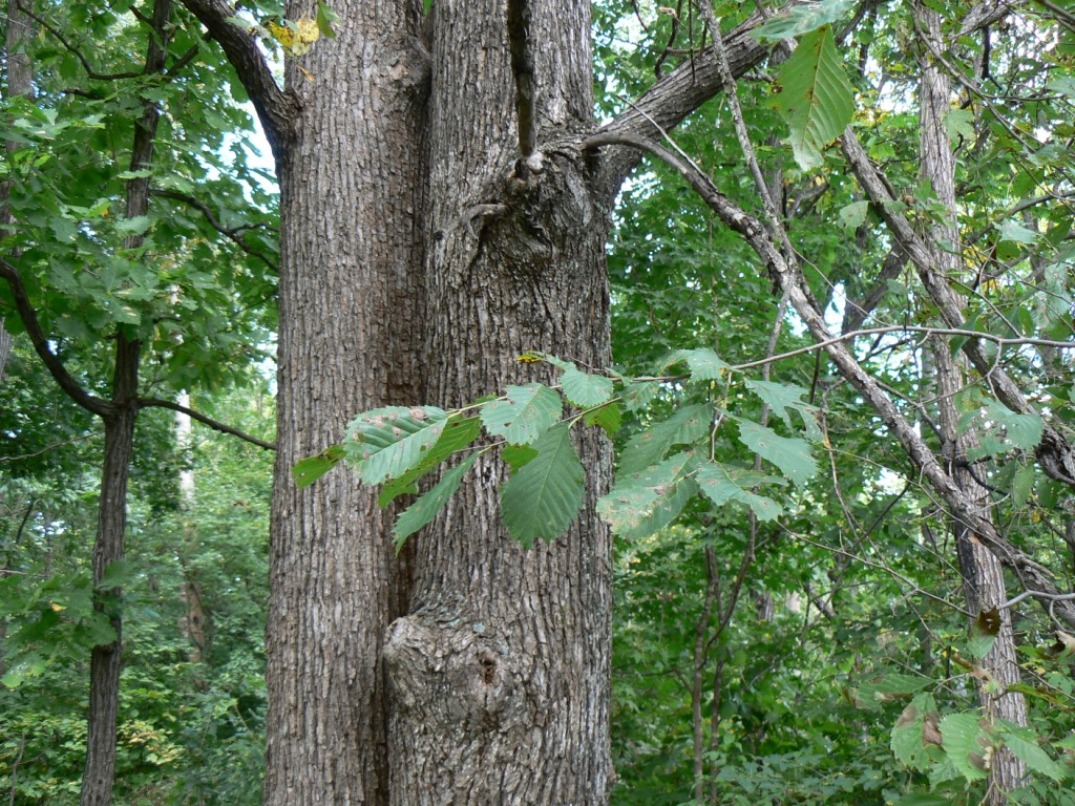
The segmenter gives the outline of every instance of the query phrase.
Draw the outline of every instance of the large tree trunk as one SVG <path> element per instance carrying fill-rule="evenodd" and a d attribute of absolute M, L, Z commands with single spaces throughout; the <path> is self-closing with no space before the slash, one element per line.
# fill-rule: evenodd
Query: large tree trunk
<path fill-rule="evenodd" d="M 385 656 L 392 691 L 389 736 L 391 802 L 399 805 L 517 803 L 597 804 L 606 801 L 609 782 L 610 540 L 594 503 L 609 477 L 609 451 L 593 429 L 577 442 L 590 475 L 582 516 L 564 538 L 525 551 L 508 536 L 499 516 L 499 487 L 507 478 L 506 468 L 487 454 L 431 529 L 418 537 L 415 588 L 410 614 L 393 623 Z M 608 295 L 604 259 L 609 200 L 590 191 L 585 161 L 577 151 L 549 146 L 558 137 L 588 128 L 593 118 L 589 4 L 570 0 L 535 4 L 528 34 L 536 47 L 533 69 L 538 153 L 522 161 L 504 2 L 453 0 L 434 3 L 427 269 L 429 402 L 455 407 L 509 384 L 549 377 L 515 360 L 522 351 L 541 350 L 596 368 L 609 363 Z M 486 219 L 472 218 L 478 204 L 497 206 Z"/>
<path fill-rule="evenodd" d="M 376 496 L 341 470 L 297 491 L 288 472 L 295 461 L 339 440 L 348 419 L 360 410 L 388 404 L 456 405 L 534 375 L 513 359 L 524 350 L 541 349 L 599 368 L 609 360 L 608 309 L 603 250 L 611 199 L 591 193 L 581 152 L 564 149 L 520 169 L 504 4 L 437 2 L 431 43 L 420 42 L 421 4 L 383 1 L 333 4 L 341 19 L 337 39 L 320 44 L 287 79 L 302 103 L 287 140 L 277 148 L 283 211 L 278 456 L 272 526 L 267 803 L 600 803 L 608 798 L 609 536 L 593 510 L 610 468 L 604 439 L 589 433 L 578 440 L 593 481 L 580 522 L 558 543 L 525 551 L 508 538 L 499 520 L 498 485 L 506 473 L 491 460 L 484 462 L 435 526 L 414 538 L 417 586 L 412 600 L 407 570 L 395 556 L 389 533 L 393 517 L 377 509 Z M 537 42 L 538 123 L 546 140 L 590 125 L 592 104 L 588 2 L 545 3 L 530 25 Z M 496 219 L 464 221 L 472 205 L 501 204 Z M 383 686 L 382 651 L 388 624 L 388 687 Z M 311 9 L 293 3 L 290 20 Z"/>
<path fill-rule="evenodd" d="M 1020 680 L 1010 609 L 996 609 L 1008 599 L 1002 564 L 968 524 L 956 517 L 952 526 L 969 611 L 974 614 L 996 614 L 996 639 L 981 665 L 1002 689 L 999 696 L 979 680 L 979 696 L 986 713 L 1022 725 L 1028 724 L 1024 695 L 1005 691 Z M 933 260 L 941 276 L 958 277 L 961 271 L 955 183 L 955 161 L 948 138 L 946 119 L 951 91 L 949 77 L 928 51 L 921 57 L 922 71 L 920 86 L 921 174 L 930 182 L 938 200 L 952 213 L 947 221 L 933 227 Z M 993 516 L 989 491 L 971 470 L 966 458 L 968 449 L 977 442 L 973 433 L 959 428 L 959 414 L 953 401 L 966 385 L 962 356 L 953 356 L 948 343 L 938 343 L 932 357 L 940 409 L 939 424 L 950 471 L 970 509 L 989 522 Z M 992 759 L 987 803 L 1006 804 L 1007 794 L 1022 783 L 1026 773 L 1024 764 L 1003 748 Z M 915 14 L 932 47 L 940 48 L 940 16 L 928 9 L 917 6 Z M 943 249 L 940 243 L 952 245 Z"/>
<path fill-rule="evenodd" d="M 419 403 L 418 354 L 424 230 L 423 104 L 428 66 L 419 42 L 421 3 L 395 0 L 349 0 L 332 3 L 340 18 L 336 40 L 322 40 L 302 62 L 307 77 L 291 62 L 287 72 L 288 87 L 301 99 L 301 109 L 291 122 L 291 138 L 277 147 L 282 213 L 279 354 L 278 442 L 271 530 L 270 604 L 267 635 L 268 685 L 266 805 L 387 803 L 386 704 L 380 657 L 385 628 L 406 609 L 406 567 L 396 558 L 390 535 L 392 517 L 378 508 L 375 490 L 360 487 L 356 478 L 341 468 L 305 490 L 297 490 L 289 471 L 296 461 L 340 440 L 349 419 L 362 410 L 382 405 Z M 289 20 L 313 12 L 309 3 L 289 4 Z"/>

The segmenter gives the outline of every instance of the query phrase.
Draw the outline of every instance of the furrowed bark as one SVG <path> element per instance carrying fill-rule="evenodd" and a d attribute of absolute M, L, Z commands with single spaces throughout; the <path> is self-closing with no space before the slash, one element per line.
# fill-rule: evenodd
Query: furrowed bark
<path fill-rule="evenodd" d="M 427 57 L 419 42 L 421 3 L 393 0 L 351 0 L 331 4 L 340 17 L 336 39 L 321 39 L 307 56 L 286 61 L 286 85 L 297 100 L 290 143 L 278 159 L 282 220 L 281 243 L 277 453 L 270 540 L 270 598 L 266 649 L 268 687 L 266 805 L 388 803 L 387 704 L 380 650 L 386 627 L 405 610 L 408 588 L 406 557 L 396 558 L 390 532 L 395 513 L 378 508 L 377 493 L 340 468 L 306 489 L 297 490 L 290 472 L 296 462 L 342 440 L 347 423 L 356 413 L 387 404 L 420 404 L 423 370 L 419 361 L 424 223 L 424 105 L 428 79 Z M 293 2 L 285 9 L 288 20 L 314 15 L 314 3 Z"/>
<path fill-rule="evenodd" d="M 591 429 L 577 439 L 589 480 L 580 518 L 563 538 L 525 550 L 507 535 L 499 515 L 499 488 L 507 478 L 506 468 L 493 458 L 482 458 L 438 520 L 417 537 L 415 593 L 409 614 L 392 624 L 384 654 L 393 696 L 388 738 L 393 804 L 598 804 L 607 802 L 611 773 L 608 724 L 610 653 L 610 535 L 595 513 L 595 502 L 610 478 L 608 443 Z M 576 148 L 554 145 L 593 125 L 589 3 L 561 0 L 532 5 L 530 35 L 534 42 L 537 149 L 526 162 L 519 161 L 505 7 L 494 0 L 435 2 L 430 109 L 430 211 L 427 233 L 429 401 L 444 406 L 462 405 L 510 383 L 549 379 L 548 368 L 517 363 L 514 357 L 528 350 L 548 351 L 593 368 L 609 363 L 608 296 L 603 250 L 612 198 L 593 191 L 586 160 Z M 491 213 L 478 220 L 473 208 Z"/>

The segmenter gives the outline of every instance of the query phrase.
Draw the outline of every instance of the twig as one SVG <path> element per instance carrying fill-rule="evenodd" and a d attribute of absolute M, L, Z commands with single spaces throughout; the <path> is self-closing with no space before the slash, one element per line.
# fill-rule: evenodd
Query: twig
<path fill-rule="evenodd" d="M 222 433 L 234 436 L 266 450 L 275 450 L 275 444 L 260 439 L 211 418 L 187 407 L 167 400 L 156 398 L 139 398 L 137 402 L 140 408 L 163 408 L 182 413 L 203 424 Z"/>

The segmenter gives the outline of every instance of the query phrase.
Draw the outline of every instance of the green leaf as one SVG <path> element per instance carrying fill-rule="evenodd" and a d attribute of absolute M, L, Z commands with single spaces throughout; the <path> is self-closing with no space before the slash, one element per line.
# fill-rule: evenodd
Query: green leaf
<path fill-rule="evenodd" d="M 502 448 L 500 455 L 502 459 L 509 465 L 510 473 L 514 474 L 538 455 L 538 451 L 531 446 L 527 445 L 507 445 Z"/>
<path fill-rule="evenodd" d="M 132 236 L 144 234 L 150 227 L 154 220 L 148 216 L 142 215 L 129 218 L 123 218 L 116 221 L 114 226 L 117 233 L 128 236 Z"/>
<path fill-rule="evenodd" d="M 393 406 L 375 409 L 361 414 L 349 424 L 347 438 L 344 444 L 345 457 L 366 484 L 379 484 L 389 479 L 400 477 L 407 471 L 416 466 L 438 441 L 447 422 L 448 414 L 442 409 L 430 406 L 400 407 Z"/>
<path fill-rule="evenodd" d="M 294 465 L 291 472 L 296 485 L 300 488 L 307 487 L 334 467 L 344 456 L 343 446 L 338 444 L 330 447 L 318 455 L 301 460 Z"/>
<path fill-rule="evenodd" d="M 457 414 L 449 417 L 438 440 L 432 449 L 425 453 L 420 462 L 402 475 L 385 483 L 378 498 L 378 502 L 381 507 L 386 507 L 400 495 L 417 492 L 416 482 L 453 454 L 466 448 L 480 435 L 481 425 L 479 417 L 465 417 Z"/>
<path fill-rule="evenodd" d="M 680 513 L 688 501 L 697 491 L 697 485 L 688 475 L 694 468 L 695 460 L 692 452 L 681 452 L 660 463 L 638 472 L 619 476 L 613 489 L 597 502 L 598 511 L 618 535 L 631 539 L 643 537 L 669 525 Z"/>
<path fill-rule="evenodd" d="M 532 547 L 535 537 L 551 542 L 565 532 L 577 516 L 584 495 L 584 471 L 571 441 L 569 424 L 561 423 L 544 432 L 531 446 L 539 453 L 504 484 L 501 494 L 502 516 L 512 536 L 526 548 Z"/>
<path fill-rule="evenodd" d="M 958 713 L 945 716 L 939 723 L 939 728 L 943 738 L 943 748 L 948 758 L 963 777 L 968 781 L 981 780 L 989 777 L 985 765 L 985 747 L 980 741 L 983 735 L 978 714 Z"/>
<path fill-rule="evenodd" d="M 484 406 L 481 411 L 481 421 L 491 435 L 503 437 L 509 444 L 531 444 L 557 422 L 562 414 L 562 401 L 560 395 L 545 385 L 538 383 L 530 383 L 523 386 L 508 386 L 504 396 Z"/>
<path fill-rule="evenodd" d="M 754 493 L 741 487 L 725 467 L 719 464 L 707 462 L 699 467 L 696 477 L 701 492 L 717 506 L 732 502 L 742 504 L 750 508 L 761 522 L 775 520 L 782 512 L 781 506 L 769 498 Z"/>
<path fill-rule="evenodd" d="M 820 441 L 822 436 L 816 417 L 817 407 L 799 399 L 808 394 L 808 390 L 795 384 L 784 384 L 772 382 L 748 380 L 745 385 L 762 399 L 781 420 L 790 428 L 792 424 L 788 409 L 796 411 L 802 419 L 808 436 L 811 440 Z"/>
<path fill-rule="evenodd" d="M 336 34 L 333 28 L 333 24 L 339 20 L 339 15 L 327 4 L 323 2 L 319 2 L 317 6 L 316 19 L 316 23 L 321 35 L 329 39 L 335 38 Z"/>
<path fill-rule="evenodd" d="M 925 770 L 941 756 L 936 741 L 926 741 L 927 735 L 935 740 L 939 737 L 936 726 L 938 717 L 936 704 L 932 695 L 928 693 L 919 693 L 903 711 L 893 728 L 891 734 L 890 745 L 896 758 L 904 765 L 917 770 Z"/>
<path fill-rule="evenodd" d="M 953 146 L 957 145 L 960 136 L 970 142 L 975 137 L 974 120 L 974 113 L 970 110 L 957 107 L 950 109 L 945 117 L 945 123 L 949 141 Z"/>
<path fill-rule="evenodd" d="M 857 687 L 856 692 L 858 705 L 869 710 L 875 710 L 884 703 L 913 694 L 934 684 L 931 678 L 893 673 L 887 673 L 882 675 L 878 675 L 868 680 Z"/>
<path fill-rule="evenodd" d="M 681 362 L 686 362 L 690 371 L 692 380 L 697 381 L 715 380 L 720 378 L 729 370 L 729 365 L 720 359 L 714 351 L 708 348 L 697 348 L 686 350 L 678 350 L 672 353 L 664 363 L 665 369 Z"/>
<path fill-rule="evenodd" d="M 787 477 L 800 486 L 806 483 L 817 471 L 817 465 L 811 454 L 809 445 L 803 439 L 782 437 L 769 428 L 737 417 L 740 441 L 750 449 L 779 468 Z"/>
<path fill-rule="evenodd" d="M 586 426 L 600 426 L 610 438 L 614 435 L 622 426 L 622 415 L 620 407 L 615 403 L 609 403 L 597 409 L 588 412 L 583 416 L 583 421 Z"/>
<path fill-rule="evenodd" d="M 854 91 L 844 72 L 842 61 L 833 41 L 831 29 L 826 26 L 806 35 L 781 69 L 778 79 L 781 89 L 775 100 L 775 106 L 783 115 L 790 128 L 790 141 L 797 164 L 805 172 L 819 167 L 823 161 L 821 149 L 838 136 L 851 121 L 854 110 Z"/>
<path fill-rule="evenodd" d="M 1006 747 L 1033 772 L 1047 776 L 1057 782 L 1064 780 L 1068 774 L 1064 766 L 1055 761 L 1042 749 L 1029 730 L 1014 727 L 1010 729 L 1002 729 L 1000 734 Z"/>
<path fill-rule="evenodd" d="M 1041 440 L 1043 432 L 1044 422 L 1040 416 L 1034 413 L 1026 414 L 1020 414 L 1012 411 L 997 401 L 990 399 L 985 404 L 987 415 L 1005 429 L 1007 440 L 1013 447 L 1025 450 L 1030 450 L 1037 447 Z"/>
<path fill-rule="evenodd" d="M 581 408 L 590 408 L 604 404 L 612 398 L 614 391 L 613 381 L 609 378 L 601 375 L 595 375 L 583 372 L 572 364 L 561 376 L 562 389 L 564 394 L 570 402 Z"/>
<path fill-rule="evenodd" d="M 843 227 L 845 231 L 854 231 L 864 224 L 869 207 L 869 202 L 865 201 L 857 201 L 849 204 L 843 207 L 839 210 L 839 216 Z"/>
<path fill-rule="evenodd" d="M 107 590 L 112 588 L 121 587 L 130 581 L 134 573 L 135 568 L 132 562 L 128 560 L 119 560 L 111 563 L 106 567 L 100 580 L 95 587 L 99 590 Z"/>
<path fill-rule="evenodd" d="M 660 391 L 660 384 L 654 381 L 640 381 L 629 383 L 625 386 L 621 396 L 628 411 L 637 411 L 648 406 Z"/>
<path fill-rule="evenodd" d="M 713 408 L 708 404 L 696 404 L 681 408 L 665 421 L 657 424 L 631 438 L 621 456 L 619 469 L 621 474 L 629 474 L 640 471 L 660 461 L 667 451 L 675 445 L 689 445 L 708 436 L 712 420 Z"/>
<path fill-rule="evenodd" d="M 432 521 L 458 488 L 464 475 L 474 464 L 479 455 L 477 450 L 468 456 L 457 466 L 445 472 L 439 482 L 431 489 L 420 497 L 399 516 L 394 527 L 395 545 L 397 552 L 401 549 L 407 538 Z"/>
<path fill-rule="evenodd" d="M 797 37 L 839 20 L 849 13 L 854 8 L 855 0 L 822 0 L 800 6 L 795 6 L 772 17 L 752 32 L 752 36 L 762 42 Z"/>
<path fill-rule="evenodd" d="M 998 228 L 1001 239 L 1003 240 L 1026 245 L 1033 245 L 1038 241 L 1039 235 L 1035 232 L 1024 227 L 1016 220 L 1012 218 L 1006 218 L 1000 224 Z"/>

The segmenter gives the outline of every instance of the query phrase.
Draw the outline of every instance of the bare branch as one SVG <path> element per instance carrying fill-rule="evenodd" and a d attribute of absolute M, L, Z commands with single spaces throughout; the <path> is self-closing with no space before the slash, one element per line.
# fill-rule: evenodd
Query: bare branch
<path fill-rule="evenodd" d="M 6 280 L 11 290 L 19 316 L 35 350 L 61 389 L 76 403 L 91 412 L 103 417 L 110 415 L 113 407 L 106 401 L 88 393 L 66 369 L 62 362 L 49 346 L 49 341 L 42 328 L 35 309 L 30 302 L 23 280 L 17 268 L 5 260 L 0 258 L 0 277 Z"/>
<path fill-rule="evenodd" d="M 279 87 L 258 45 L 254 34 L 229 21 L 237 12 L 223 0 L 182 0 L 183 4 L 203 23 L 212 38 L 219 42 L 247 92 L 256 110 L 276 159 L 280 160 L 289 140 L 293 120 L 299 108 L 299 102 L 296 95 Z"/>
<path fill-rule="evenodd" d="M 233 436 L 261 448 L 272 451 L 276 449 L 274 444 L 260 439 L 211 418 L 187 407 L 167 400 L 156 398 L 139 398 L 138 402 L 139 408 L 162 408 L 172 410 L 184 414 L 197 421 L 219 432 Z"/>

